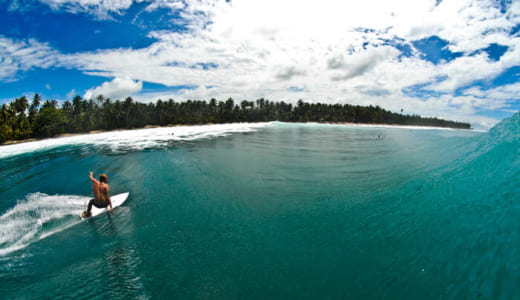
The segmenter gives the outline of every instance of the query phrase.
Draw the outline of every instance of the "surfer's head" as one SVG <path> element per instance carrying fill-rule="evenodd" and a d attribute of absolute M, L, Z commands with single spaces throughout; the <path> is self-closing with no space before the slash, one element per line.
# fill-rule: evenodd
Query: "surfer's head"
<path fill-rule="evenodd" d="M 105 174 L 101 174 L 100 177 L 100 182 L 107 183 L 108 181 L 108 176 Z"/>

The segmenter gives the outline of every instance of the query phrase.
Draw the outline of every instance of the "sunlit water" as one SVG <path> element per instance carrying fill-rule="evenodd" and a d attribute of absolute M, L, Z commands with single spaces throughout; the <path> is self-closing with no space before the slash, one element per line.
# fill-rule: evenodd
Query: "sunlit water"
<path fill-rule="evenodd" d="M 403 299 L 448 298 L 512 299 L 520 297 L 520 115 L 515 115 L 487 133 L 456 130 L 281 123 L 239 124 L 163 128 L 115 132 L 55 139 L 0 148 L 0 298 L 48 298 L 67 297 L 187 299 L 194 298 L 249 299 L 291 298 L 399 298 Z M 130 191 L 129 199 L 111 215 L 106 214 L 81 222 L 77 217 L 91 197 L 89 170 L 108 173 L 112 194 Z"/>

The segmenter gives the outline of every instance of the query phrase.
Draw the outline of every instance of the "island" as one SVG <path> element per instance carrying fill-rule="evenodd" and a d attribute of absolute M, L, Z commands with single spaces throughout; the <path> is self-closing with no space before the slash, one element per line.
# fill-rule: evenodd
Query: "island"
<path fill-rule="evenodd" d="M 129 97 L 123 100 L 111 100 L 100 95 L 95 99 L 84 99 L 80 96 L 74 97 L 72 101 L 64 101 L 61 105 L 55 100 L 42 101 L 40 94 L 35 94 L 31 102 L 24 96 L 15 99 L 8 104 L 4 103 L 0 109 L 0 143 L 52 137 L 62 134 L 87 133 L 92 131 L 142 128 L 149 126 L 189 125 L 243 122 L 266 122 L 271 121 L 379 124 L 442 127 L 462 129 L 470 129 L 471 125 L 467 123 L 414 115 L 408 115 L 392 112 L 377 106 L 364 106 L 345 104 L 308 103 L 300 100 L 294 105 L 283 101 L 275 102 L 263 98 L 255 101 L 242 100 L 238 105 L 231 97 L 225 101 L 218 101 L 213 98 L 209 101 L 199 100 L 190 100 L 177 102 L 172 99 L 146 103 L 138 102 Z"/>

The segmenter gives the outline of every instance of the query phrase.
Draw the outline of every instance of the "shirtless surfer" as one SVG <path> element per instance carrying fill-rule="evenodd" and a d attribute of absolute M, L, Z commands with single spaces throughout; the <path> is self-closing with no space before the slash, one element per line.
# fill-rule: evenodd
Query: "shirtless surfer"
<path fill-rule="evenodd" d="M 113 213 L 113 209 L 109 192 L 108 178 L 106 174 L 101 174 L 98 182 L 93 176 L 93 172 L 90 172 L 90 180 L 92 181 L 93 187 L 94 199 L 89 200 L 87 211 L 82 212 L 82 217 L 85 218 L 90 217 L 92 205 L 96 206 L 98 208 L 106 208 L 109 204 L 110 208 L 110 212 Z"/>

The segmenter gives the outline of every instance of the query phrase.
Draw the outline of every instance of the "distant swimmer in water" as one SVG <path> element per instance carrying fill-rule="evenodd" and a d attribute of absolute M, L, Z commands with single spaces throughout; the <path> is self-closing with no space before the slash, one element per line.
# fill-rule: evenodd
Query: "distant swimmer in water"
<path fill-rule="evenodd" d="M 82 213 L 82 217 L 85 218 L 90 217 L 92 205 L 96 206 L 98 208 L 105 208 L 110 205 L 110 212 L 113 213 L 113 209 L 109 192 L 108 178 L 106 174 L 101 174 L 98 182 L 93 176 L 93 172 L 90 172 L 90 179 L 93 185 L 94 199 L 91 199 L 88 204 L 87 210 Z"/>

